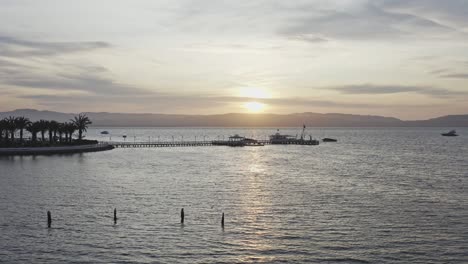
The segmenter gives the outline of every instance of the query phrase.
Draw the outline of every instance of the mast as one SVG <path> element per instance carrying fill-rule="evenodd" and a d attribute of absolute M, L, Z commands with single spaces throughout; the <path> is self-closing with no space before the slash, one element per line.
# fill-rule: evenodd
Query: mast
<path fill-rule="evenodd" d="M 304 123 L 303 125 L 303 129 L 301 135 L 301 140 L 304 140 L 305 135 L 305 131 L 306 127 Z"/>

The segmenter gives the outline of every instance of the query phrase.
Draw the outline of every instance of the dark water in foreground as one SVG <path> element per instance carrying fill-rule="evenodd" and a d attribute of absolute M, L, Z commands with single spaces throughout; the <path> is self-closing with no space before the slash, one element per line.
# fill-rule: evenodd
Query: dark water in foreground
<path fill-rule="evenodd" d="M 439 135 L 445 129 L 406 129 L 317 129 L 309 131 L 316 137 L 336 137 L 341 141 L 317 146 L 272 146 L 243 148 L 207 147 L 137 149 L 117 149 L 112 151 L 68 156 L 49 156 L 0 158 L 0 263 L 200 263 L 279 262 L 302 263 L 468 263 L 468 130 L 459 129 L 460 138 L 446 138 Z M 108 129 L 115 140 L 127 133 L 127 140 L 155 140 L 174 136 L 189 139 L 207 137 L 211 138 L 236 133 L 260 138 L 272 133 L 272 129 Z M 46 210 L 51 210 L 54 221 L 51 229 L 46 228 Z M 115 206 L 118 210 L 118 223 L 114 227 L 112 215 Z M 179 212 L 185 207 L 185 225 L 180 225 Z M 226 216 L 224 231 L 219 225 L 222 211 Z M 99 130 L 90 129 L 88 138 L 97 137 Z M 284 131 L 296 135 L 297 130 Z"/>

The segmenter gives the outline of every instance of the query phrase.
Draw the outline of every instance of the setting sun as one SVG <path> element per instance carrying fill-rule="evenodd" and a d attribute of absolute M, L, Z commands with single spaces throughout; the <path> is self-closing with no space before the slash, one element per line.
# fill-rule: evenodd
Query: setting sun
<path fill-rule="evenodd" d="M 245 108 L 251 113 L 255 113 L 262 112 L 264 110 L 265 106 L 265 104 L 257 102 L 248 102 L 244 104 L 244 108 Z"/>

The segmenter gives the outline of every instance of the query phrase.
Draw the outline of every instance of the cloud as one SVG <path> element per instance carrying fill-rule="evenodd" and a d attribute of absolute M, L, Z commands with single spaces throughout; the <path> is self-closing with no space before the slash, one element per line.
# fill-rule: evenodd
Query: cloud
<path fill-rule="evenodd" d="M 342 9 L 334 8 L 325 9 L 320 12 L 311 12 L 301 15 L 296 9 L 296 15 L 290 19 L 294 22 L 280 30 L 280 34 L 291 38 L 303 36 L 303 35 L 322 36 L 326 39 L 361 40 L 386 40 L 405 39 L 438 38 L 445 34 L 458 32 L 457 29 L 449 25 L 441 23 L 438 20 L 425 17 L 424 14 L 409 11 L 411 4 L 406 10 L 402 1 L 364 1 L 352 8 L 346 8 Z M 311 7 L 305 8 L 305 11 L 317 9 L 313 3 Z M 400 5 L 392 2 L 401 2 Z"/>
<path fill-rule="evenodd" d="M 458 79 L 468 79 L 468 73 L 462 73 L 454 72 L 454 71 L 447 68 L 443 68 L 445 69 L 440 69 L 431 71 L 430 74 L 432 74 L 441 78 Z"/>
<path fill-rule="evenodd" d="M 269 108 L 294 107 L 298 107 L 302 109 L 315 109 L 319 108 L 340 109 L 389 109 L 412 108 L 422 108 L 433 107 L 433 104 L 429 105 L 420 104 L 416 105 L 410 105 L 398 104 L 388 105 L 377 103 L 373 104 L 367 103 L 354 103 L 339 101 L 324 100 L 309 98 L 273 98 L 263 99 L 243 97 L 218 96 L 206 94 L 204 95 L 188 95 L 161 93 L 156 92 L 148 95 L 124 95 L 114 94 L 106 96 L 102 95 L 26 95 L 19 96 L 19 98 L 35 100 L 39 105 L 60 109 L 93 109 L 93 111 L 103 111 L 103 109 L 132 109 L 132 111 L 159 113 L 193 113 L 197 114 L 212 111 L 220 114 L 220 108 L 225 109 L 227 106 L 232 105 L 227 109 L 238 109 L 243 103 L 251 101 L 257 101 L 266 104 Z"/>
<path fill-rule="evenodd" d="M 404 93 L 414 93 L 419 94 L 426 95 L 439 98 L 444 98 L 453 96 L 468 95 L 468 92 L 456 91 L 446 89 L 429 87 L 412 86 L 390 85 L 380 85 L 365 84 L 361 85 L 353 85 L 336 87 L 326 88 L 329 89 L 335 90 L 343 94 L 360 95 L 360 94 L 373 95 L 395 94 Z"/>
<path fill-rule="evenodd" d="M 441 68 L 443 69 L 438 69 L 430 71 L 429 73 L 433 75 L 438 75 L 443 74 L 451 71 L 449 70 L 451 69 L 445 68 Z"/>
<path fill-rule="evenodd" d="M 44 72 L 38 67 L 25 64 L 24 60 L 20 60 L 22 63 L 0 58 L 0 84 L 22 88 L 44 90 L 70 91 L 106 95 L 119 93 L 124 95 L 135 94 L 148 94 L 146 90 L 133 86 L 120 83 L 108 77 L 108 73 L 107 69 L 101 66 L 81 64 L 77 66 L 73 65 L 61 65 L 59 72 Z"/>
<path fill-rule="evenodd" d="M 7 60 L 0 58 L 0 76 L 3 80 L 3 78 L 17 74 L 20 74 L 26 71 L 30 71 L 34 70 L 35 67 L 28 65 L 11 61 L 12 60 Z M 1 83 L 1 78 L 0 81 Z"/>
<path fill-rule="evenodd" d="M 0 56 L 7 57 L 12 57 L 16 58 L 20 57 L 39 56 L 51 56 L 63 54 L 87 51 L 98 49 L 112 47 L 109 43 L 100 41 L 88 42 L 51 42 L 31 41 L 4 35 L 0 35 Z"/>
<path fill-rule="evenodd" d="M 99 49 L 112 47 L 109 43 L 101 41 L 91 42 L 44 42 L 27 40 L 4 35 L 0 35 L 0 84 L 31 89 L 40 89 L 64 91 L 84 92 L 94 94 L 112 94 L 116 93 L 125 94 L 143 94 L 147 92 L 142 89 L 119 83 L 108 77 L 108 70 L 100 65 L 88 64 L 84 62 L 79 63 L 67 63 L 65 55 L 78 52 L 91 51 Z M 37 61 L 29 59 L 31 57 L 44 57 Z M 59 58 L 48 58 L 55 55 L 63 55 Z"/>
<path fill-rule="evenodd" d="M 468 2 L 465 0 L 452 0 L 448 1 L 432 0 L 414 0 L 410 1 L 404 0 L 379 0 L 381 6 L 391 10 L 409 13 L 416 13 L 421 14 L 428 18 L 439 21 L 445 24 L 451 24 L 460 27 L 468 25 Z"/>
<path fill-rule="evenodd" d="M 328 40 L 322 37 L 316 36 L 317 35 L 303 34 L 298 34 L 300 35 L 295 35 L 291 36 L 291 39 L 303 41 L 311 43 L 318 43 L 327 42 Z"/>
<path fill-rule="evenodd" d="M 446 78 L 463 79 L 468 79 L 468 74 L 458 73 L 454 74 L 449 74 L 441 75 L 440 77 Z"/>
<path fill-rule="evenodd" d="M 309 98 L 298 98 L 294 97 L 284 98 L 266 98 L 258 99 L 260 98 L 237 97 L 210 97 L 214 100 L 225 102 L 240 102 L 257 101 L 268 105 L 285 106 L 300 106 L 323 107 L 333 107 L 354 108 L 358 108 L 373 107 L 373 104 L 352 103 L 335 101 L 322 100 Z"/>
<path fill-rule="evenodd" d="M 62 91 L 67 90 L 71 90 L 89 92 L 95 94 L 103 94 L 103 95 L 115 93 L 126 94 L 141 94 L 143 90 L 130 86 L 123 85 L 105 77 L 93 74 L 88 74 L 62 74 L 55 76 L 45 76 L 28 74 L 24 74 L 20 76 L 17 75 L 12 78 L 5 78 L 1 83 L 27 88 L 34 88 L 58 90 Z"/>

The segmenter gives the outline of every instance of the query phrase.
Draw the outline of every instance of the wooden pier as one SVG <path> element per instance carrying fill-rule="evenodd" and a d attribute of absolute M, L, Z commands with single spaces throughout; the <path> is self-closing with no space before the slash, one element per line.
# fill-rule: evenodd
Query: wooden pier
<path fill-rule="evenodd" d="M 183 147 L 204 146 L 213 146 L 212 141 L 162 141 L 160 142 L 106 142 L 109 144 L 115 147 L 116 148 L 144 148 L 165 147 Z"/>
<path fill-rule="evenodd" d="M 171 141 L 149 142 L 105 142 L 115 148 L 145 148 L 168 147 L 187 147 L 210 146 L 239 146 L 231 141 L 212 140 L 214 141 Z M 254 146 L 258 146 L 258 144 L 269 145 L 318 145 L 318 141 L 311 141 L 307 140 L 299 141 L 301 140 L 279 143 L 273 143 L 269 140 L 256 140 L 257 145 L 251 145 Z"/>

